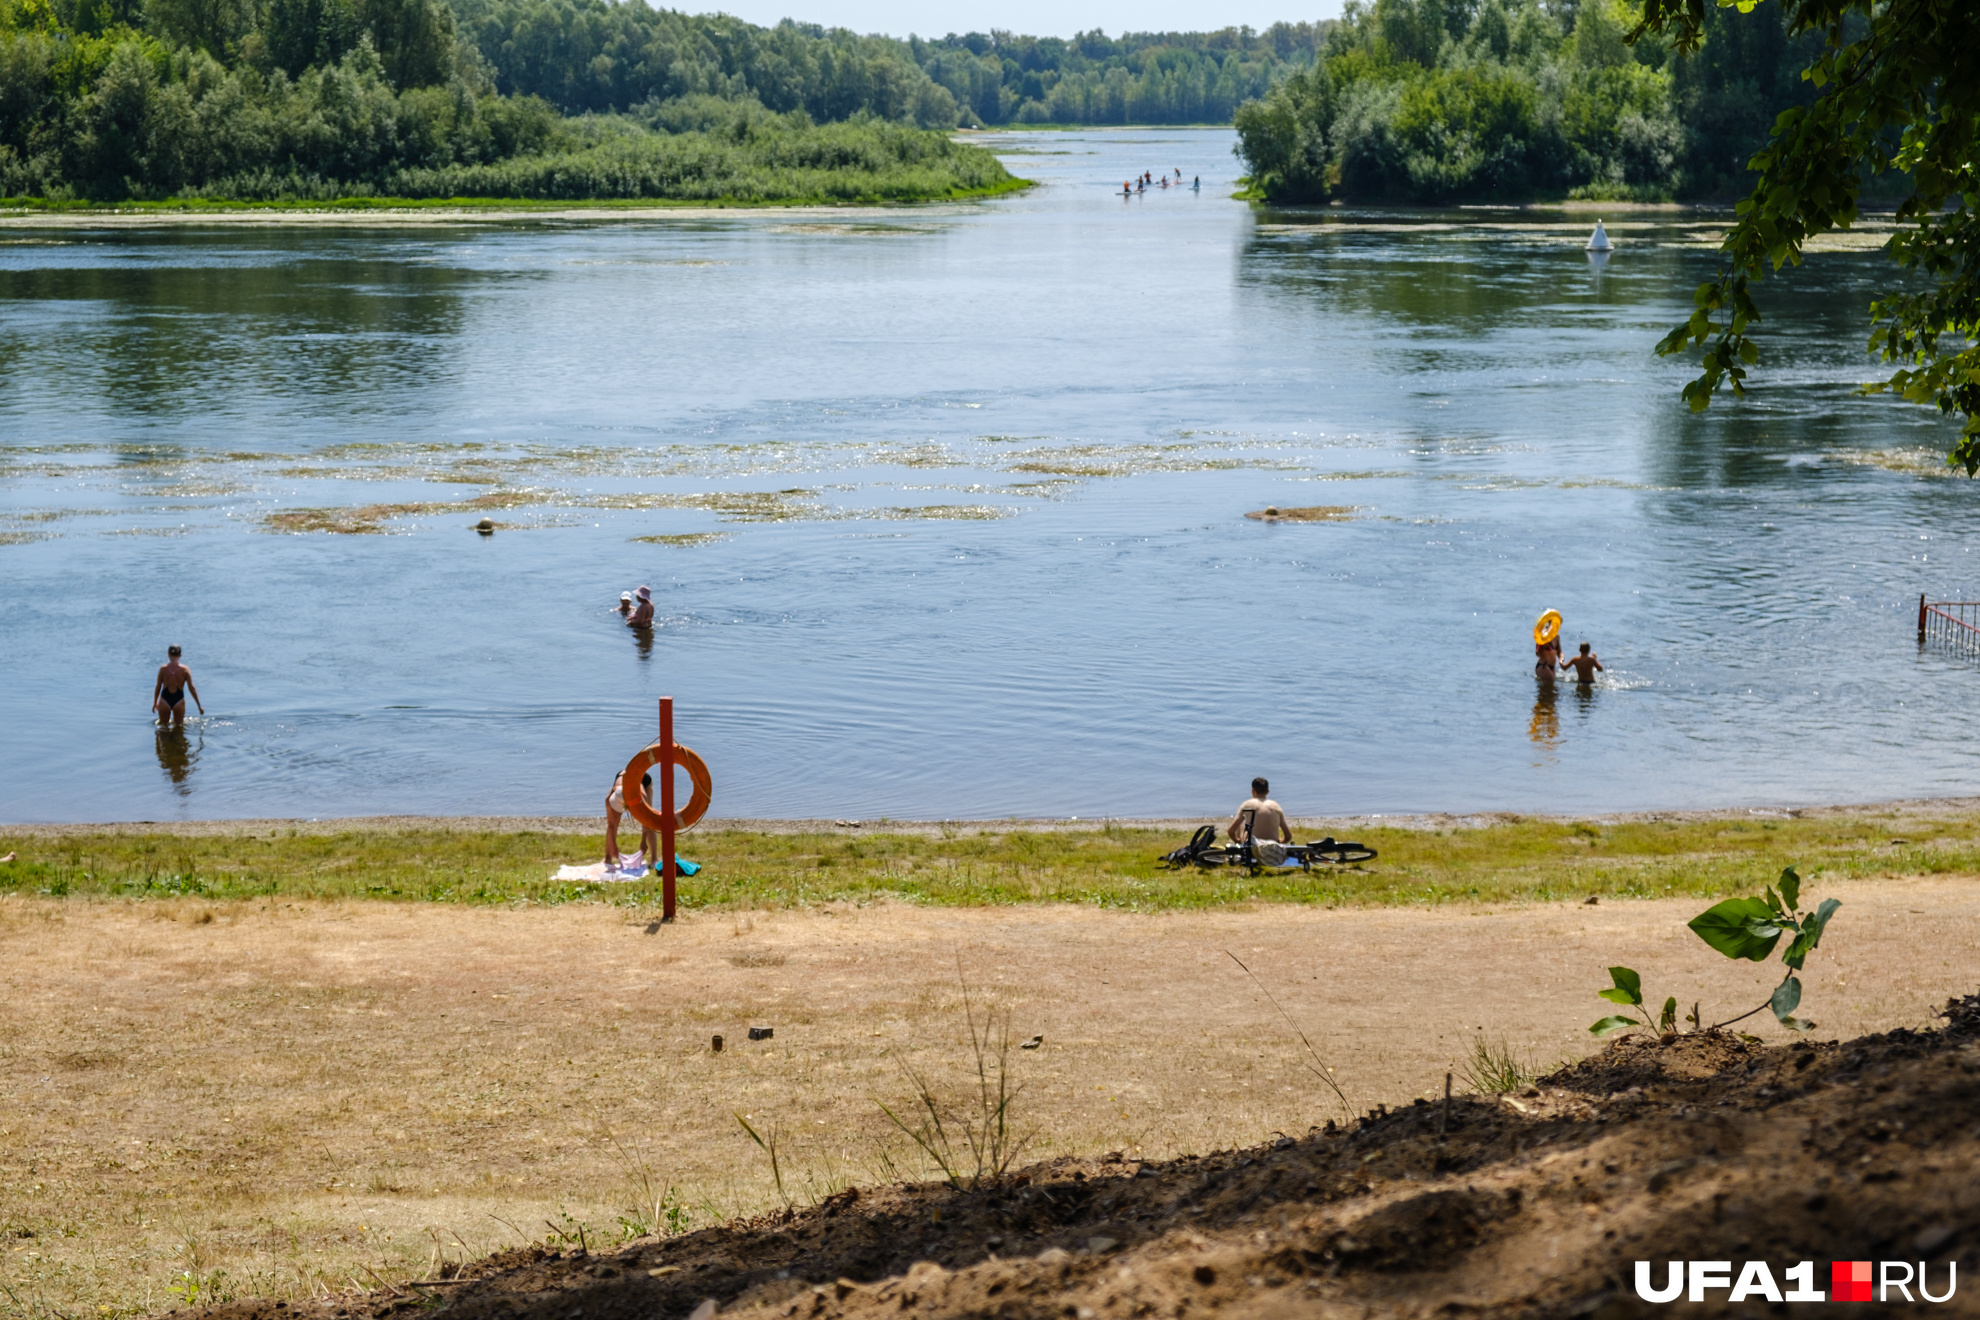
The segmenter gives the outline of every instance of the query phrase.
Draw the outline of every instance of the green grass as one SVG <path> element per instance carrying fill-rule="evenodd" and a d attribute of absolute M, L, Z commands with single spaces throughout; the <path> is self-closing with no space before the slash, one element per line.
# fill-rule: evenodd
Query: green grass
<path fill-rule="evenodd" d="M 1187 834 L 1122 828 L 988 833 L 769 833 L 729 830 L 684 835 L 682 852 L 706 868 L 681 884 L 682 902 L 692 908 L 770 908 L 889 899 L 949 907 L 1061 902 L 1134 910 L 1203 909 L 1257 901 L 1366 906 L 1421 906 L 1668 896 L 1712 897 L 1750 889 L 1793 861 L 1829 880 L 1897 874 L 1980 873 L 1980 814 L 1930 818 L 1866 811 L 1860 815 L 1774 820 L 1722 819 L 1607 824 L 1515 818 L 1481 827 L 1443 830 L 1357 829 L 1354 836 L 1381 851 L 1380 859 L 1361 868 L 1259 875 L 1165 871 L 1153 861 Z M 107 831 L 47 836 L 0 826 L 0 852 L 17 851 L 18 861 L 0 866 L 0 892 L 62 896 L 247 898 L 270 895 L 490 904 L 601 902 L 640 907 L 658 903 L 658 881 L 610 885 L 560 884 L 546 879 L 559 863 L 596 860 L 599 836 L 445 828 L 339 831 L 333 824 L 305 830 L 201 835 Z"/>

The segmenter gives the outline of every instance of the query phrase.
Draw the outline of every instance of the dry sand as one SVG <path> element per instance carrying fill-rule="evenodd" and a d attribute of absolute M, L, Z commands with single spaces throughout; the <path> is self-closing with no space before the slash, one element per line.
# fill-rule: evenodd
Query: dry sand
<path fill-rule="evenodd" d="M 768 1164 L 733 1117 L 781 1131 L 785 1178 L 800 1204 L 846 1185 L 923 1173 L 874 1103 L 907 1099 L 900 1060 L 951 1087 L 963 1079 L 960 974 L 1043 1048 L 1014 1054 L 1035 1157 L 1114 1150 L 1152 1159 L 1242 1145 L 1338 1116 L 1291 1030 L 1225 951 L 1243 958 L 1280 1000 L 1360 1108 L 1435 1093 L 1481 1034 L 1543 1065 L 1586 1053 L 1610 962 L 1638 968 L 1650 993 L 1703 1000 L 1709 1021 L 1764 999 L 1770 969 L 1719 959 L 1684 929 L 1696 900 L 1474 910 L 1284 908 L 1140 916 L 1072 907 L 931 910 L 900 906 L 687 917 L 666 928 L 601 906 L 495 911 L 437 905 L 60 902 L 14 897 L 0 902 L 0 982 L 14 1011 L 0 1062 L 0 1156 L 13 1310 L 157 1310 L 184 1269 L 227 1271 L 220 1289 L 291 1296 L 512 1244 L 564 1210 L 596 1234 L 633 1206 L 641 1176 L 674 1188 L 697 1220 L 776 1205 Z M 1980 887 L 1965 878 L 1835 884 L 1844 906 L 1809 971 L 1804 1007 L 1825 1039 L 1928 1024 L 1939 1005 L 1972 987 Z M 746 1042 L 750 1025 L 774 1026 L 773 1040 Z"/>

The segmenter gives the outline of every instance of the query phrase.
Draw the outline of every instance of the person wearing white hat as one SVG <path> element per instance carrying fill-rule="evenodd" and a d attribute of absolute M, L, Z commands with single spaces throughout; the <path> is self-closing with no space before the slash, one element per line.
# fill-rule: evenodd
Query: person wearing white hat
<path fill-rule="evenodd" d="M 634 608 L 632 592 L 622 592 L 617 607 L 617 612 L 624 618 L 629 618 Z"/>
<path fill-rule="evenodd" d="M 641 585 L 637 590 L 638 603 L 627 621 L 627 626 L 636 629 L 651 629 L 653 621 L 654 610 L 649 586 Z"/>

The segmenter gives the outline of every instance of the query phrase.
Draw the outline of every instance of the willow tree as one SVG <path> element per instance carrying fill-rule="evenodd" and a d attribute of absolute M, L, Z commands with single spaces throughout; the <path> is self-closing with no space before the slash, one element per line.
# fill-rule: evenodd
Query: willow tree
<path fill-rule="evenodd" d="M 1767 146 L 1750 162 L 1759 177 L 1723 243 L 1720 275 L 1697 288 L 1693 316 L 1657 345 L 1666 356 L 1703 345 L 1702 374 L 1683 389 L 1693 410 L 1703 410 L 1723 385 L 1739 396 L 1760 349 L 1751 332 L 1760 315 L 1751 289 L 1769 270 L 1799 263 L 1808 240 L 1855 224 L 1864 177 L 1901 171 L 1911 189 L 1898 208 L 1887 250 L 1899 265 L 1927 276 L 1921 290 L 1893 289 L 1872 301 L 1870 351 L 1894 367 L 1887 379 L 1863 387 L 1869 393 L 1888 391 L 1963 418 L 1963 431 L 1947 462 L 1980 473 L 1980 181 L 1980 4 L 1972 0 L 1784 0 L 1790 34 L 1819 34 L 1825 45 L 1803 75 L 1818 91 L 1813 103 L 1781 113 Z M 1644 0 L 1643 17 L 1628 39 L 1661 36 L 1682 53 L 1696 52 L 1702 40 L 1706 0 Z M 1750 14 L 1763 0 L 1715 0 L 1720 7 Z"/>

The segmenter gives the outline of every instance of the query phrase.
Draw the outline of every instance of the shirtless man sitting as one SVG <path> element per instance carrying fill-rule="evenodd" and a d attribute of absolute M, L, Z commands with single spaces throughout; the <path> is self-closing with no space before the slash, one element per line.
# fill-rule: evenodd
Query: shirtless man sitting
<path fill-rule="evenodd" d="M 1252 796 L 1243 803 L 1227 827 L 1227 834 L 1236 843 L 1251 842 L 1255 859 L 1263 865 L 1276 866 L 1283 863 L 1286 855 L 1283 845 L 1294 842 L 1294 837 L 1281 806 L 1268 797 L 1269 783 L 1264 777 L 1257 777 L 1251 782 Z"/>
<path fill-rule="evenodd" d="M 1589 643 L 1584 642 L 1579 645 L 1579 654 L 1561 662 L 1561 668 L 1575 670 L 1575 682 L 1582 685 L 1592 684 L 1594 672 L 1605 672 L 1597 657 L 1593 654 Z"/>
<path fill-rule="evenodd" d="M 203 704 L 192 681 L 190 670 L 181 663 L 182 650 L 177 644 L 168 647 L 168 662 L 157 671 L 152 708 L 161 726 L 169 723 L 175 727 L 182 727 L 184 719 L 184 697 L 189 690 L 203 717 Z"/>

